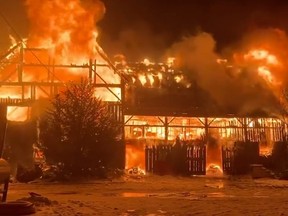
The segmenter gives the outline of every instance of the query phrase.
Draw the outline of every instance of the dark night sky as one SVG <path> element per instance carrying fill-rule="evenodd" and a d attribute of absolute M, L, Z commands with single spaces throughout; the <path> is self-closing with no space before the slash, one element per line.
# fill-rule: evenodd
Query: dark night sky
<path fill-rule="evenodd" d="M 212 34 L 216 40 L 220 48 L 236 41 L 240 39 L 243 34 L 254 29 L 259 28 L 273 27 L 280 28 L 284 30 L 288 30 L 288 2 L 273 0 L 194 0 L 173 0 L 175 1 L 163 0 L 104 0 L 107 10 L 106 18 L 101 21 L 101 25 L 104 31 L 112 37 L 117 38 L 120 32 L 124 29 L 134 28 L 140 23 L 144 21 L 153 33 L 162 35 L 167 44 L 174 42 L 180 38 L 194 33 L 198 30 L 202 30 Z"/>
<path fill-rule="evenodd" d="M 287 32 L 288 30 L 288 1 L 273 0 L 176 0 L 172 1 L 168 0 L 103 0 L 106 6 L 106 14 L 103 19 L 98 25 L 101 32 L 99 39 L 103 47 L 112 54 L 123 51 L 129 56 L 129 48 L 133 49 L 133 53 L 137 48 L 147 55 L 154 50 L 158 50 L 159 53 L 163 51 L 176 41 L 180 39 L 184 36 L 188 36 L 200 30 L 211 33 L 217 42 L 218 51 L 228 45 L 235 43 L 246 33 L 254 29 L 270 27 L 279 28 Z M 2 0 L 0 3 L 0 9 L 19 34 L 25 37 L 28 31 L 28 22 L 26 18 L 22 0 Z M 0 18 L 0 47 L 4 47 L 7 43 L 9 29 Z M 138 41 L 137 43 L 130 42 L 131 40 Z"/>

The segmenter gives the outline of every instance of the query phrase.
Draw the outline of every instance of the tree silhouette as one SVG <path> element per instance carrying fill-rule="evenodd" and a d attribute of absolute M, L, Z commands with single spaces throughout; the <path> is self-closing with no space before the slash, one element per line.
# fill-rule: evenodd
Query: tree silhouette
<path fill-rule="evenodd" d="M 49 108 L 46 116 L 42 118 L 40 126 L 40 139 L 47 162 L 54 164 L 61 165 L 63 173 L 70 174 L 74 176 L 84 175 L 93 173 L 97 175 L 97 170 L 104 167 L 107 168 L 113 164 L 114 152 L 113 151 L 118 143 L 119 128 L 117 123 L 109 113 L 106 105 L 101 99 L 94 96 L 95 88 L 86 80 L 82 80 L 80 84 L 70 83 L 64 91 L 57 95 L 52 101 L 52 108 Z"/>

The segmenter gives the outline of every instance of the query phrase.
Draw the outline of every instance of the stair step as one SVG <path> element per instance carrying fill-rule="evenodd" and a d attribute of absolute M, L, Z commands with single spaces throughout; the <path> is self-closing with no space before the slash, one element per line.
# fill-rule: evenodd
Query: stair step
<path fill-rule="evenodd" d="M 266 168 L 261 164 L 251 164 L 251 174 L 252 178 L 275 178 L 275 174 L 270 170 Z"/>

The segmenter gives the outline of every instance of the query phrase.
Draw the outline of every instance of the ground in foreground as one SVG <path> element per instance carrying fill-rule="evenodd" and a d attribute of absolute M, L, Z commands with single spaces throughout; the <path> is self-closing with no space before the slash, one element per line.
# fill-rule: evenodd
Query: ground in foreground
<path fill-rule="evenodd" d="M 24 199 L 29 200 L 35 204 L 36 208 L 36 215 L 66 216 L 81 215 L 101 215 L 138 216 L 194 215 L 288 215 L 288 181 L 283 181 L 272 179 L 253 179 L 249 176 L 233 178 L 220 176 L 186 177 L 158 176 L 126 176 L 122 178 L 111 180 L 91 180 L 79 183 L 65 183 L 47 182 L 39 181 L 27 184 L 19 183 L 11 183 L 9 188 L 8 197 L 8 201 L 14 201 L 20 199 Z"/>

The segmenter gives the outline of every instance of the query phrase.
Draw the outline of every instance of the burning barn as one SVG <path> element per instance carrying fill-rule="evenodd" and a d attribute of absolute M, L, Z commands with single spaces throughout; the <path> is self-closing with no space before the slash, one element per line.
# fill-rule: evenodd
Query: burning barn
<path fill-rule="evenodd" d="M 235 85 L 240 89 L 234 94 L 235 88 L 225 89 L 223 95 L 230 94 L 230 98 L 225 98 L 221 101 L 214 95 L 213 90 L 217 95 L 226 84 L 215 89 L 205 89 L 197 79 L 186 72 L 169 58 L 168 63 L 153 64 L 147 60 L 138 63 L 118 65 L 118 70 L 122 72 L 128 81 L 123 99 L 123 110 L 125 118 L 125 136 L 127 160 L 126 166 L 136 166 L 145 167 L 148 172 L 163 173 L 170 173 L 173 168 L 173 148 L 179 142 L 186 147 L 183 164 L 188 174 L 205 174 L 207 170 L 216 169 L 220 172 L 233 173 L 236 168 L 234 163 L 235 157 L 235 148 L 243 148 L 242 153 L 246 161 L 236 161 L 243 164 L 242 170 L 249 170 L 250 164 L 259 163 L 259 155 L 271 155 L 274 143 L 284 143 L 286 140 L 287 126 L 285 122 L 285 111 L 282 103 L 270 89 L 260 84 L 252 87 L 247 85 L 239 86 L 236 82 L 243 82 L 242 78 L 235 78 Z M 231 68 L 219 60 L 218 64 L 225 67 L 224 73 L 230 76 Z M 211 83 L 211 87 L 216 85 Z"/>
<path fill-rule="evenodd" d="M 191 174 L 204 174 L 208 166 L 216 166 L 227 171 L 232 169 L 227 155 L 231 149 L 235 147 L 235 143 L 251 143 L 251 150 L 256 158 L 259 153 L 265 155 L 271 154 L 274 143 L 286 141 L 285 107 L 272 91 L 260 84 L 252 89 L 246 89 L 243 93 L 241 88 L 228 100 L 221 103 L 194 78 L 177 66 L 172 58 L 167 63 L 151 64 L 148 60 L 138 63 L 112 64 L 101 50 L 97 49 L 97 61 L 89 60 L 85 65 L 56 63 L 49 56 L 46 49 L 32 48 L 27 48 L 24 43 L 16 43 L 2 56 L 1 67 L 1 103 L 7 105 L 7 116 L 9 121 L 25 122 L 41 111 L 42 98 L 49 98 L 63 89 L 68 81 L 76 79 L 84 74 L 95 87 L 95 95 L 99 94 L 108 102 L 110 110 L 123 126 L 123 141 L 126 145 L 126 168 L 137 167 L 151 171 L 155 168 L 155 161 L 148 157 L 157 157 L 147 152 L 147 148 L 155 148 L 164 144 L 172 147 L 178 138 L 183 143 L 193 146 L 190 158 L 191 163 L 189 168 Z M 227 66 L 225 72 L 229 75 L 231 68 Z M 228 89 L 233 92 L 234 88 Z"/>
<path fill-rule="evenodd" d="M 95 86 L 95 96 L 100 96 L 108 105 L 111 112 L 123 127 L 123 147 L 119 154 L 126 152 L 126 168 L 136 167 L 150 171 L 155 171 L 155 162 L 161 157 L 157 153 L 158 146 L 165 146 L 163 151 L 169 152 L 174 144 L 189 145 L 186 156 L 188 158 L 190 174 L 205 174 L 207 167 L 217 167 L 228 170 L 233 168 L 230 161 L 229 152 L 237 144 L 250 143 L 249 148 L 256 154 L 270 154 L 275 143 L 286 141 L 287 126 L 286 121 L 286 99 L 283 92 L 285 84 L 281 82 L 284 68 L 280 58 L 273 54 L 273 49 L 257 47 L 233 56 L 233 61 L 218 58 L 214 51 L 215 42 L 209 34 L 203 33 L 194 37 L 187 38 L 173 46 L 170 54 L 174 57 L 163 63 L 151 63 L 147 59 L 140 63 L 111 62 L 97 42 L 98 32 L 94 25 L 103 15 L 105 9 L 101 1 L 92 1 L 82 5 L 78 0 L 72 0 L 66 5 L 60 1 L 41 1 L 41 7 L 36 0 L 27 0 L 26 3 L 31 26 L 29 37 L 25 39 L 11 37 L 11 47 L 0 55 L 0 103 L 7 106 L 7 119 L 11 122 L 26 122 L 38 116 L 42 112 L 43 99 L 49 98 L 58 93 L 72 80 L 76 81 L 85 76 Z"/>
<path fill-rule="evenodd" d="M 10 37 L 11 41 L 11 45 L 8 50 L 4 51 L 0 54 L 0 80 L 1 84 L 0 97 L 0 103 L 6 107 L 0 115 L 7 116 L 8 124 L 6 142 L 11 131 L 16 131 L 12 127 L 27 129 L 26 125 L 30 122 L 35 122 L 33 133 L 31 130 L 31 140 L 29 150 L 31 153 L 33 145 L 38 142 L 37 137 L 39 135 L 38 126 L 38 118 L 47 106 L 48 100 L 61 91 L 70 81 L 79 82 L 84 76 L 95 88 L 95 96 L 100 97 L 107 102 L 109 109 L 115 113 L 115 118 L 122 121 L 122 116 L 116 111 L 121 103 L 121 77 L 117 72 L 101 48 L 96 41 L 98 32 L 94 25 L 102 16 L 105 10 L 103 2 L 97 1 L 82 3 L 78 0 L 66 2 L 56 1 L 44 1 L 39 5 L 38 1 L 26 0 L 27 14 L 30 21 L 30 31 L 27 39 L 21 38 L 7 19 L 3 19 L 6 23 L 13 31 Z M 123 156 L 119 166 L 124 166 L 124 148 L 121 144 L 119 152 Z M 17 139 L 28 142 L 26 138 L 17 133 Z M 23 158 L 27 156 L 23 154 L 18 154 L 18 163 L 21 156 Z M 3 129 L 1 132 L 4 138 Z M 27 135 L 27 130 L 23 135 Z"/>

